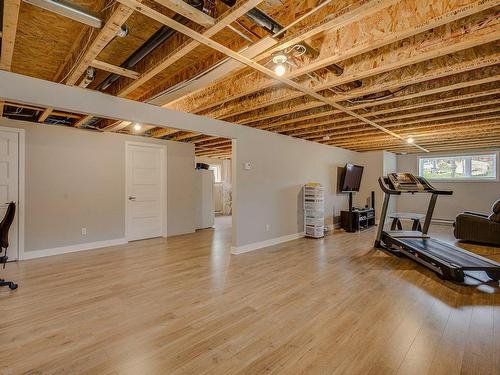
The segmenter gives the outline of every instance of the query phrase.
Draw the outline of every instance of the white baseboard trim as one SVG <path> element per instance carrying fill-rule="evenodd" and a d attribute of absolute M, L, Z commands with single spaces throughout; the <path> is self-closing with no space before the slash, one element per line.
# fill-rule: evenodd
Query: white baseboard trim
<path fill-rule="evenodd" d="M 453 223 L 456 221 L 452 219 L 443 219 L 435 218 L 437 219 L 432 219 L 431 222 L 433 224 L 440 225 L 444 225 L 453 226 Z"/>
<path fill-rule="evenodd" d="M 231 254 L 236 255 L 242 254 L 248 252 L 267 247 L 294 240 L 299 238 L 304 237 L 304 232 L 299 232 L 301 233 L 297 233 L 280 237 L 275 238 L 259 242 L 249 244 L 236 247 L 231 245 Z"/>
<path fill-rule="evenodd" d="M 48 249 L 44 249 L 25 252 L 19 260 L 26 260 L 69 253 L 77 252 L 81 251 L 97 249 L 105 247 L 121 245 L 128 243 L 128 241 L 124 238 L 117 239 L 101 241 L 60 247 Z"/>

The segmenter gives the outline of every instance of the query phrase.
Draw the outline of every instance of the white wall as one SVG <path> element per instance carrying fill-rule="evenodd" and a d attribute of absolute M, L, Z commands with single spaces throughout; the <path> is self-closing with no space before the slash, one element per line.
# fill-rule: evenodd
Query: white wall
<path fill-rule="evenodd" d="M 194 182 L 195 178 L 194 159 L 194 146 L 191 144 L 176 142 L 164 141 L 167 145 L 167 177 L 168 197 L 167 201 L 168 225 L 168 236 L 190 233 L 194 231 L 196 226 L 195 210 L 196 210 Z"/>
<path fill-rule="evenodd" d="M 452 196 L 439 196 L 434 214 L 434 219 L 454 220 L 458 213 L 465 211 L 489 212 L 494 201 L 500 198 L 500 182 L 440 182 L 430 181 L 437 188 L 454 191 Z M 397 201 L 397 210 L 403 212 L 416 212 L 425 213 L 427 206 L 429 197 L 423 194 L 400 196 Z M 397 162 L 398 172 L 407 172 L 418 174 L 418 154 L 409 154 L 407 155 L 397 155 Z M 472 154 L 475 152 L 492 152 L 491 150 L 477 150 L 464 152 L 463 154 Z M 500 176 L 500 162 L 497 161 L 497 176 Z M 439 153 L 428 153 L 420 156 L 426 156 L 439 155 Z M 498 153 L 499 149 L 493 151 Z"/>
<path fill-rule="evenodd" d="M 107 133 L 79 130 L 55 126 L 46 126 L 0 118 L 0 125 L 26 129 L 25 236 L 25 252 L 120 239 L 125 238 L 125 144 L 127 140 L 159 143 L 167 145 L 168 170 L 167 185 L 168 216 L 167 221 L 168 235 L 194 232 L 194 212 L 192 182 L 194 178 L 194 149 L 192 145 Z M 83 236 L 80 231 L 83 227 L 87 228 L 87 235 Z"/>
<path fill-rule="evenodd" d="M 375 191 L 375 208 L 376 218 L 379 219 L 381 211 L 384 195 L 379 185 L 378 181 L 379 177 L 396 171 L 396 155 L 386 151 L 371 151 L 369 152 L 359 153 L 358 160 L 358 164 L 364 166 L 363 175 L 360 190 L 356 195 L 354 199 L 356 206 L 363 207 L 367 204 L 371 206 L 371 201 L 367 198 L 371 197 L 371 192 Z M 388 209 L 388 213 L 394 212 L 396 208 L 396 204 L 395 200 L 391 200 Z"/>
<path fill-rule="evenodd" d="M 325 186 L 325 215 L 327 223 L 332 223 L 334 207 L 336 211 L 347 208 L 347 195 L 337 193 L 337 177 L 338 167 L 342 167 L 348 162 L 357 162 L 358 153 L 343 149 L 326 146 L 290 137 L 267 132 L 251 132 L 233 144 L 235 157 L 233 161 L 233 182 L 235 182 L 236 190 L 233 196 L 234 208 L 233 217 L 236 223 L 233 227 L 233 245 L 238 247 L 303 232 L 302 187 L 306 182 L 318 182 Z M 252 165 L 252 170 L 244 170 L 242 165 L 249 161 Z M 266 232 L 266 225 L 270 225 L 270 230 Z"/>

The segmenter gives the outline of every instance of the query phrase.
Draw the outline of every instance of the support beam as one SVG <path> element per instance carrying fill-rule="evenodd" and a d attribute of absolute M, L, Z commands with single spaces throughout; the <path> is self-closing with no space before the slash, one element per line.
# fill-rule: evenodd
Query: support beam
<path fill-rule="evenodd" d="M 50 115 L 53 112 L 54 108 L 50 107 L 49 107 L 45 109 L 38 119 L 39 124 L 40 123 L 44 123 L 45 121 Z"/>
<path fill-rule="evenodd" d="M 470 136 L 470 132 L 474 132 L 474 136 L 473 139 L 481 132 L 492 134 L 496 131 L 500 131 L 500 124 L 491 124 L 491 123 L 484 125 L 479 124 L 464 126 L 465 125 L 457 126 L 451 126 L 446 129 L 441 128 L 435 129 L 436 128 L 422 130 L 422 128 L 416 132 L 410 130 L 406 130 L 400 134 L 404 134 L 407 137 L 412 137 L 420 141 L 430 137 L 438 141 L 448 136 L 457 136 L 465 134 Z M 368 139 L 362 138 L 352 138 L 348 139 L 344 138 L 337 138 L 330 143 L 330 144 L 339 146 L 365 144 L 372 144 L 385 141 L 393 141 L 386 136 L 376 136 Z"/>
<path fill-rule="evenodd" d="M 194 22 L 205 27 L 208 27 L 214 25 L 215 21 L 211 16 L 197 9 L 190 5 L 186 2 L 182 0 L 154 0 L 156 2 Z"/>
<path fill-rule="evenodd" d="M 290 87 L 310 96 L 346 113 L 351 116 L 356 118 L 404 142 L 405 140 L 397 134 L 384 128 L 373 121 L 369 120 L 308 88 L 289 79 L 279 76 L 269 69 L 241 55 L 218 43 L 196 32 L 182 24 L 152 9 L 142 5 L 135 0 L 118 0 L 122 3 L 165 25 L 170 27 L 196 40 L 201 43 L 226 55 L 260 72 L 285 84 Z M 413 144 L 413 146 L 419 148 L 423 151 L 428 151 L 417 144 Z"/>
<path fill-rule="evenodd" d="M 91 62 L 90 66 L 92 66 L 98 69 L 102 70 L 122 76 L 127 77 L 133 79 L 138 79 L 139 77 L 140 76 L 138 72 L 118 66 L 101 61 L 95 59 Z"/>
<path fill-rule="evenodd" d="M 116 35 L 123 25 L 133 13 L 133 9 L 123 5 L 119 4 L 106 22 L 104 26 L 93 40 L 81 58 L 73 68 L 73 69 L 67 78 L 65 83 L 68 85 L 75 85 L 88 67 L 89 67 L 99 54 L 109 43 Z M 137 0 L 138 3 L 143 0 Z"/>
<path fill-rule="evenodd" d="M 14 48 L 17 32 L 20 4 L 20 0 L 3 0 L 3 12 L 2 35 L 0 63 L 0 70 L 10 71 L 11 69 Z"/>
<path fill-rule="evenodd" d="M 384 123 L 384 127 L 391 129 L 400 126 L 404 126 L 423 123 L 431 121 L 436 121 L 460 118 L 463 117 L 488 115 L 500 111 L 500 109 L 496 107 L 481 109 L 473 111 L 463 112 L 419 119 L 416 119 L 403 122 L 399 121 L 395 122 L 379 121 L 377 122 Z M 354 129 L 351 128 L 363 126 L 365 124 L 359 122 L 355 123 L 350 123 L 346 125 L 339 126 L 337 125 L 327 126 L 317 129 L 308 129 L 298 132 L 294 132 L 286 133 L 286 135 L 298 137 L 303 137 L 307 134 L 311 135 L 315 133 L 328 134 L 328 131 L 332 131 L 344 129 L 352 129 L 349 133 L 363 133 L 368 129 L 364 128 Z"/>

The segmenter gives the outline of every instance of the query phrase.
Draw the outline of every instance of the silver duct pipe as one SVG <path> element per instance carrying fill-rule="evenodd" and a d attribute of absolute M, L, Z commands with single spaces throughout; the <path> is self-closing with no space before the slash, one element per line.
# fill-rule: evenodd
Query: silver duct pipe
<path fill-rule="evenodd" d="M 83 8 L 64 0 L 23 0 L 27 3 L 74 20 L 95 28 L 101 28 L 103 23 L 101 19 L 95 14 L 86 9 Z"/>

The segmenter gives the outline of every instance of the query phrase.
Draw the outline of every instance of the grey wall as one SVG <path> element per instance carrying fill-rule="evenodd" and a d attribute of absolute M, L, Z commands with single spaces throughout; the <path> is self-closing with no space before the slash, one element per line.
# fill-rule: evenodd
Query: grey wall
<path fill-rule="evenodd" d="M 168 206 L 168 235 L 190 232 L 194 231 L 194 210 L 192 199 L 194 149 L 192 145 L 107 133 L 102 133 L 51 126 L 44 126 L 1 118 L 0 125 L 26 129 L 25 230 L 25 252 L 123 238 L 125 234 L 125 141 L 155 142 L 167 145 L 168 174 L 167 178 Z M 87 235 L 83 236 L 81 232 L 82 227 L 87 228 Z"/>
<path fill-rule="evenodd" d="M 347 195 L 337 193 L 337 169 L 344 166 L 346 162 L 357 162 L 358 153 L 347 150 L 325 146 L 302 140 L 267 132 L 254 132 L 249 132 L 235 143 L 233 167 L 236 189 L 233 196 L 234 208 L 233 217 L 237 225 L 233 227 L 233 245 L 240 246 L 298 233 L 303 231 L 302 204 L 302 186 L 308 182 L 319 182 L 325 186 L 325 216 L 328 223 L 332 223 L 333 211 L 347 208 Z M 244 170 L 242 165 L 249 161 L 252 165 L 252 170 Z M 270 230 L 266 231 L 266 224 L 270 224 Z"/>
<path fill-rule="evenodd" d="M 500 197 L 500 182 L 442 182 L 438 183 L 431 181 L 434 186 L 442 189 L 453 190 L 453 196 L 443 196 L 438 199 L 434 214 L 434 218 L 438 219 L 453 220 L 457 214 L 463 211 L 468 211 L 489 212 L 493 202 Z M 397 210 L 404 212 L 418 212 L 425 213 L 429 198 L 423 194 L 416 194 L 413 196 L 402 196 L 397 198 Z M 407 172 L 418 174 L 418 154 L 410 154 L 408 155 L 397 155 L 397 162 L 398 172 Z M 500 163 L 497 159 L 497 176 L 500 176 Z M 476 151 L 467 151 L 462 154 L 472 154 Z M 425 156 L 440 155 L 439 154 L 425 154 Z M 493 151 L 498 153 L 499 149 Z M 481 150 L 491 152 L 492 150 Z"/>
<path fill-rule="evenodd" d="M 375 208 L 376 218 L 379 219 L 381 211 L 384 196 L 378 182 L 379 177 L 396 171 L 396 155 L 386 151 L 373 151 L 367 152 L 359 153 L 358 160 L 358 164 L 365 166 L 363 174 L 360 190 L 356 195 L 354 200 L 356 205 L 362 207 L 366 205 L 372 205 L 368 198 L 373 190 L 375 193 Z M 390 202 L 388 209 L 389 213 L 396 211 L 396 202 L 393 198 Z"/>
<path fill-rule="evenodd" d="M 194 145 L 190 144 L 175 142 L 167 142 L 167 161 L 168 165 L 167 172 L 168 199 L 167 203 L 168 227 L 168 234 L 169 236 L 193 232 L 196 226 L 195 207 L 196 202 L 195 195 Z"/>

